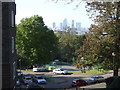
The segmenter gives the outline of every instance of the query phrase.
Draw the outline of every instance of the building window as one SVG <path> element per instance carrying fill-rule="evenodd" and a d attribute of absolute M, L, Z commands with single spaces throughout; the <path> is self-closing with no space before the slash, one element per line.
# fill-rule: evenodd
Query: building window
<path fill-rule="evenodd" d="M 15 63 L 14 61 L 13 66 L 13 79 L 15 79 L 16 74 Z"/>
<path fill-rule="evenodd" d="M 14 53 L 15 49 L 15 41 L 13 36 L 12 38 L 12 53 Z"/>
<path fill-rule="evenodd" d="M 11 25 L 13 28 L 15 24 L 14 15 L 14 11 L 11 11 Z"/>

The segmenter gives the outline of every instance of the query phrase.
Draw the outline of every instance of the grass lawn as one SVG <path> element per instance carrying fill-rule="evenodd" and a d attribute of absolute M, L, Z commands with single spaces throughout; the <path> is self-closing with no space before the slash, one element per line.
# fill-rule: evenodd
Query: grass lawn
<path fill-rule="evenodd" d="M 103 71 L 99 71 L 96 69 L 92 70 L 86 70 L 86 73 L 82 73 L 81 71 L 69 71 L 67 72 L 77 74 L 90 75 L 98 75 L 107 73 L 109 71 L 101 70 Z"/>

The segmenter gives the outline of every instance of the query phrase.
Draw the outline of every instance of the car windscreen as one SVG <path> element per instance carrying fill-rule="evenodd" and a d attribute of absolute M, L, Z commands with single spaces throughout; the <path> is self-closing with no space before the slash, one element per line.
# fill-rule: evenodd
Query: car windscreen
<path fill-rule="evenodd" d="M 43 77 L 37 77 L 37 79 L 43 79 Z"/>
<path fill-rule="evenodd" d="M 77 82 L 86 82 L 84 80 L 80 80 Z"/>
<path fill-rule="evenodd" d="M 104 78 L 102 77 L 96 77 L 99 78 Z"/>
<path fill-rule="evenodd" d="M 23 73 L 21 71 L 17 71 L 17 73 Z"/>
<path fill-rule="evenodd" d="M 60 71 L 64 71 L 64 69 L 60 69 Z"/>
<path fill-rule="evenodd" d="M 24 79 L 29 80 L 31 79 L 31 77 L 27 77 Z"/>
<path fill-rule="evenodd" d="M 92 76 L 91 78 L 96 78 L 96 76 Z"/>
<path fill-rule="evenodd" d="M 73 80 L 73 83 L 76 83 L 76 80 Z"/>

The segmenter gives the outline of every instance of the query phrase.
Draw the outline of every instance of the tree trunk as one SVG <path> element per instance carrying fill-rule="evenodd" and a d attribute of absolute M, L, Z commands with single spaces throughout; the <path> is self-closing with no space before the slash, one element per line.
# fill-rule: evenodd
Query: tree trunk
<path fill-rule="evenodd" d="M 117 66 L 113 71 L 113 76 L 118 76 L 118 71 L 119 71 Z"/>
<path fill-rule="evenodd" d="M 119 21 L 120 17 L 120 0 L 118 3 L 117 13 L 116 11 L 117 15 L 116 13 L 116 22 L 117 20 L 116 28 L 117 32 L 116 45 L 116 59 L 114 63 L 112 63 L 116 66 L 113 66 L 113 76 L 118 76 L 119 68 L 119 64 L 118 64 L 120 60 L 120 47 L 119 49 L 120 43 L 120 29 L 119 31 L 120 27 L 120 19 Z"/>

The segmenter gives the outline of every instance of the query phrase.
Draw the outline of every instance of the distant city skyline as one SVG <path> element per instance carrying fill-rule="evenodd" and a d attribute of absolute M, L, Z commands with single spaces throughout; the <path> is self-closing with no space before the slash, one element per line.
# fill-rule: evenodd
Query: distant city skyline
<path fill-rule="evenodd" d="M 70 20 L 70 21 L 67 22 L 69 22 L 72 20 L 75 20 L 77 22 L 81 21 L 81 27 L 90 27 L 90 26 L 93 22 L 89 18 L 87 15 L 87 13 L 85 7 L 86 4 L 83 2 L 81 2 L 80 6 L 76 9 L 75 10 L 76 5 L 80 2 L 78 1 L 77 0 L 70 4 L 66 4 L 64 0 L 63 2 L 62 0 L 57 3 L 51 2 L 53 1 L 45 0 L 17 0 L 15 1 L 16 3 L 16 24 L 19 24 L 21 19 L 23 18 L 30 17 L 34 15 L 38 15 L 43 17 L 43 20 L 48 27 L 52 27 L 52 23 L 55 22 L 56 22 L 56 26 L 58 23 L 59 25 L 61 21 L 62 23 L 62 20 L 66 18 L 68 20 Z"/>
<path fill-rule="evenodd" d="M 75 28 L 75 27 L 80 29 L 81 27 L 81 22 L 80 21 L 78 22 L 74 21 L 76 20 L 71 20 L 70 22 L 70 19 L 68 23 L 68 19 L 65 18 L 64 20 L 58 23 L 59 22 L 54 22 L 52 23 L 52 27 L 49 28 L 56 28 L 63 29 L 68 27 L 69 25 L 71 28 Z"/>
<path fill-rule="evenodd" d="M 51 29 L 56 33 L 58 32 L 62 32 L 61 33 L 65 31 L 66 32 L 67 32 L 80 35 L 81 34 L 85 34 L 83 33 L 88 32 L 88 28 L 84 27 L 81 27 L 81 22 L 80 21 L 78 22 L 74 21 L 76 20 L 71 20 L 69 23 L 68 20 L 66 18 L 62 21 L 60 22 L 62 23 L 56 24 L 56 22 L 54 22 L 52 23 L 52 27 L 48 27 Z"/>

